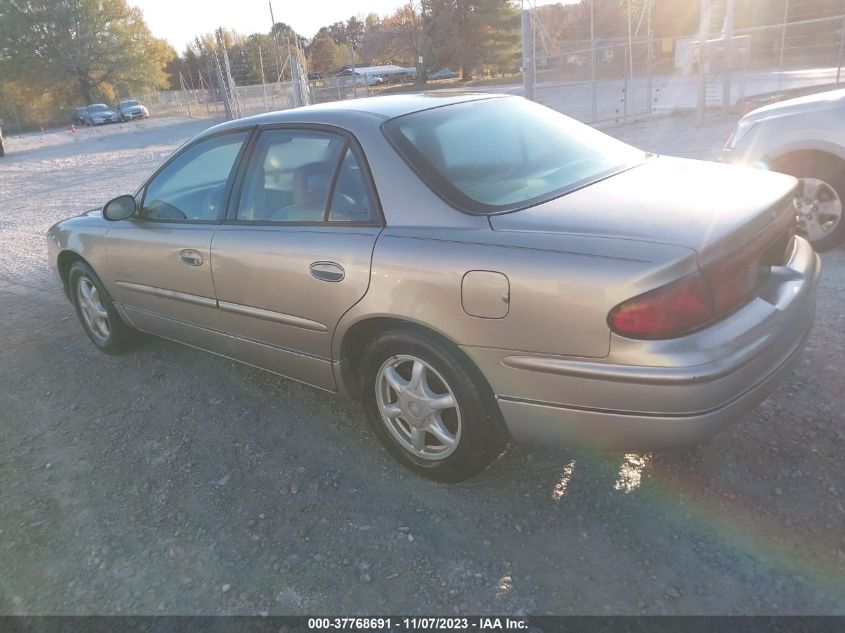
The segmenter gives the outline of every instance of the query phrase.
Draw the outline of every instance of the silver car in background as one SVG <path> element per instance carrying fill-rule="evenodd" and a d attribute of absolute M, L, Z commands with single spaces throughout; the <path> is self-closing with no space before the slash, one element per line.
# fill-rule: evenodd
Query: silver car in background
<path fill-rule="evenodd" d="M 140 118 L 149 118 L 149 112 L 147 108 L 137 100 L 123 100 L 118 103 L 117 107 L 117 111 L 122 121 L 128 121 Z"/>
<path fill-rule="evenodd" d="M 131 348 L 138 330 L 165 337 L 360 400 L 374 433 L 399 461 L 416 472 L 441 481 L 463 480 L 491 462 L 509 440 L 603 449 L 651 449 L 695 442 L 738 420 L 776 387 L 796 362 L 812 326 L 820 261 L 808 242 L 794 236 L 796 179 L 782 174 L 647 154 L 546 108 L 517 97 L 463 94 L 392 96 L 325 104 L 231 121 L 211 128 L 186 143 L 133 194 L 115 198 L 101 209 L 57 223 L 48 232 L 49 257 L 88 337 L 105 353 Z"/>
<path fill-rule="evenodd" d="M 829 249 L 845 242 L 845 223 L 842 219 L 845 196 L 845 89 L 804 96 L 768 105 L 752 111 L 741 119 L 727 143 L 722 155 L 722 161 L 787 173 L 800 179 L 797 201 L 798 231 L 809 239 L 817 250 Z"/>

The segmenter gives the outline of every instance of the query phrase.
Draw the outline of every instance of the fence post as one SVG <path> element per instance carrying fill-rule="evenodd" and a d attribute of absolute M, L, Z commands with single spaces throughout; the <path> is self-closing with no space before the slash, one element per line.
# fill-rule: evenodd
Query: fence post
<path fill-rule="evenodd" d="M 263 64 L 263 57 L 261 47 L 259 43 L 258 45 L 259 59 L 260 71 L 262 87 L 262 91 L 264 110 L 268 111 L 267 107 L 267 103 L 266 82 Z"/>
<path fill-rule="evenodd" d="M 704 120 L 706 104 L 706 50 L 710 27 L 709 18 L 709 0 L 701 0 L 700 11 L 700 21 L 698 51 L 698 64 L 699 78 L 697 112 L 697 122 L 700 126 Z"/>
<path fill-rule="evenodd" d="M 736 0 L 727 0 L 726 8 L 725 31 L 726 45 L 724 59 L 725 66 L 723 76 L 724 80 L 723 89 L 723 96 L 722 113 L 723 117 L 727 117 L 730 113 L 732 88 L 732 75 L 733 65 L 735 57 L 734 52 L 734 42 L 735 10 Z"/>
<path fill-rule="evenodd" d="M 594 23 L 594 6 L 595 0 L 590 0 L 590 30 L 591 52 L 591 90 L 592 122 L 596 122 L 597 118 L 597 91 L 596 82 L 597 76 L 596 69 L 596 47 Z"/>
<path fill-rule="evenodd" d="M 214 54 L 215 67 L 218 89 L 222 99 L 227 120 L 232 120 L 232 113 L 226 88 L 224 83 L 221 66 L 216 54 Z"/>
<path fill-rule="evenodd" d="M 531 100 L 534 100 L 534 68 L 532 28 L 530 10 L 524 9 L 522 12 L 521 24 L 522 30 L 522 51 L 523 73 L 523 85 L 524 97 Z"/>
<path fill-rule="evenodd" d="M 653 93 L 654 47 L 652 25 L 652 0 L 647 0 L 648 19 L 647 20 L 647 35 L 648 39 L 647 46 L 647 82 L 646 95 L 647 105 L 646 110 L 647 114 L 651 115 L 653 111 Z"/>
<path fill-rule="evenodd" d="M 841 32 L 840 37 L 840 46 L 837 69 L 837 79 L 836 81 L 837 87 L 840 83 L 841 78 L 843 63 L 845 60 L 845 19 L 843 19 L 843 23 Z"/>
<path fill-rule="evenodd" d="M 785 0 L 783 22 L 782 27 L 780 49 L 779 71 L 778 78 L 778 91 L 782 90 L 782 84 L 784 68 L 784 57 L 786 33 L 790 0 Z"/>

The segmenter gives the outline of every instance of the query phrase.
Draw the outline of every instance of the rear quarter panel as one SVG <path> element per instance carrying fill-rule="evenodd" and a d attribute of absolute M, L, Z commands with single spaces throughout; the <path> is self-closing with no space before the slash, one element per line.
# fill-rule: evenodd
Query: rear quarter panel
<path fill-rule="evenodd" d="M 370 317 L 393 317 L 424 325 L 463 346 L 484 347 L 597 358 L 608 356 L 610 332 L 605 318 L 612 307 L 635 294 L 640 286 L 652 287 L 696 269 L 694 251 L 686 248 L 585 236 L 509 235 L 486 229 L 431 229 L 419 228 L 387 228 L 380 237 L 374 250 L 370 288 L 365 297 L 342 318 L 334 341 L 333 358 L 339 358 L 344 333 L 355 323 Z M 510 285 L 509 308 L 504 318 L 481 318 L 464 313 L 460 284 L 469 271 L 493 271 L 506 275 Z"/>

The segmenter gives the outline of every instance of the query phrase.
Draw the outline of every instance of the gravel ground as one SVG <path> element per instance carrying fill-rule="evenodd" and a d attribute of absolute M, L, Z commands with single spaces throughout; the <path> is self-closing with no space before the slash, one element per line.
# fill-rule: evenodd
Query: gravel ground
<path fill-rule="evenodd" d="M 8 138 L 8 155 L 0 164 L 0 430 L 0 614 L 510 613 L 553 614 L 845 614 L 845 448 L 843 358 L 845 249 L 825 254 L 817 323 L 804 362 L 785 385 L 738 425 L 691 452 L 614 455 L 524 447 L 513 448 L 481 476 L 460 485 L 438 485 L 407 474 L 377 444 L 356 407 L 318 391 L 173 343 L 151 338 L 134 354 L 115 358 L 100 355 L 86 339 L 46 265 L 43 235 L 49 224 L 131 190 L 178 144 L 210 122 L 156 119 L 108 128 Z M 712 159 L 733 124 L 715 120 L 698 129 L 688 119 L 674 116 L 606 131 L 653 151 Z"/>

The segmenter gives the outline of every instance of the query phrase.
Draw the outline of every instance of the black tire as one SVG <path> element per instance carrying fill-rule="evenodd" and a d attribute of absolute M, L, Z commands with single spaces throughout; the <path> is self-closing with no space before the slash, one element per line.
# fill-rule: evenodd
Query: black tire
<path fill-rule="evenodd" d="M 825 182 L 837 193 L 841 204 L 845 205 L 845 162 L 833 157 L 802 152 L 784 157 L 776 164 L 775 169 L 798 178 L 814 178 Z M 845 218 L 840 217 L 840 221 L 828 235 L 816 240 L 811 240 L 813 247 L 819 251 L 828 250 L 837 246 L 845 241 Z"/>
<path fill-rule="evenodd" d="M 452 483 L 464 480 L 474 475 L 491 463 L 507 444 L 509 435 L 491 389 L 477 368 L 453 346 L 427 333 L 411 329 L 400 329 L 386 332 L 370 343 L 364 351 L 360 364 L 360 375 L 364 408 L 369 422 L 376 435 L 389 452 L 405 467 L 422 476 L 436 481 Z M 376 379 L 382 366 L 393 358 L 411 356 L 421 360 L 435 370 L 433 379 L 452 392 L 458 404 L 460 432 L 456 434 L 458 441 L 448 456 L 437 459 L 427 459 L 414 454 L 404 447 L 388 428 L 388 423 L 382 416 L 378 403 Z"/>
<path fill-rule="evenodd" d="M 136 330 L 125 323 L 116 310 L 111 299 L 102 283 L 92 269 L 86 263 L 79 261 L 72 265 L 68 278 L 69 292 L 79 320 L 85 333 L 98 349 L 107 354 L 114 355 L 128 351 L 138 344 L 140 336 Z M 108 335 L 104 336 L 90 325 L 83 314 L 83 308 L 81 298 L 81 285 L 88 283 L 96 289 L 100 306 L 107 312 L 107 325 Z"/>

